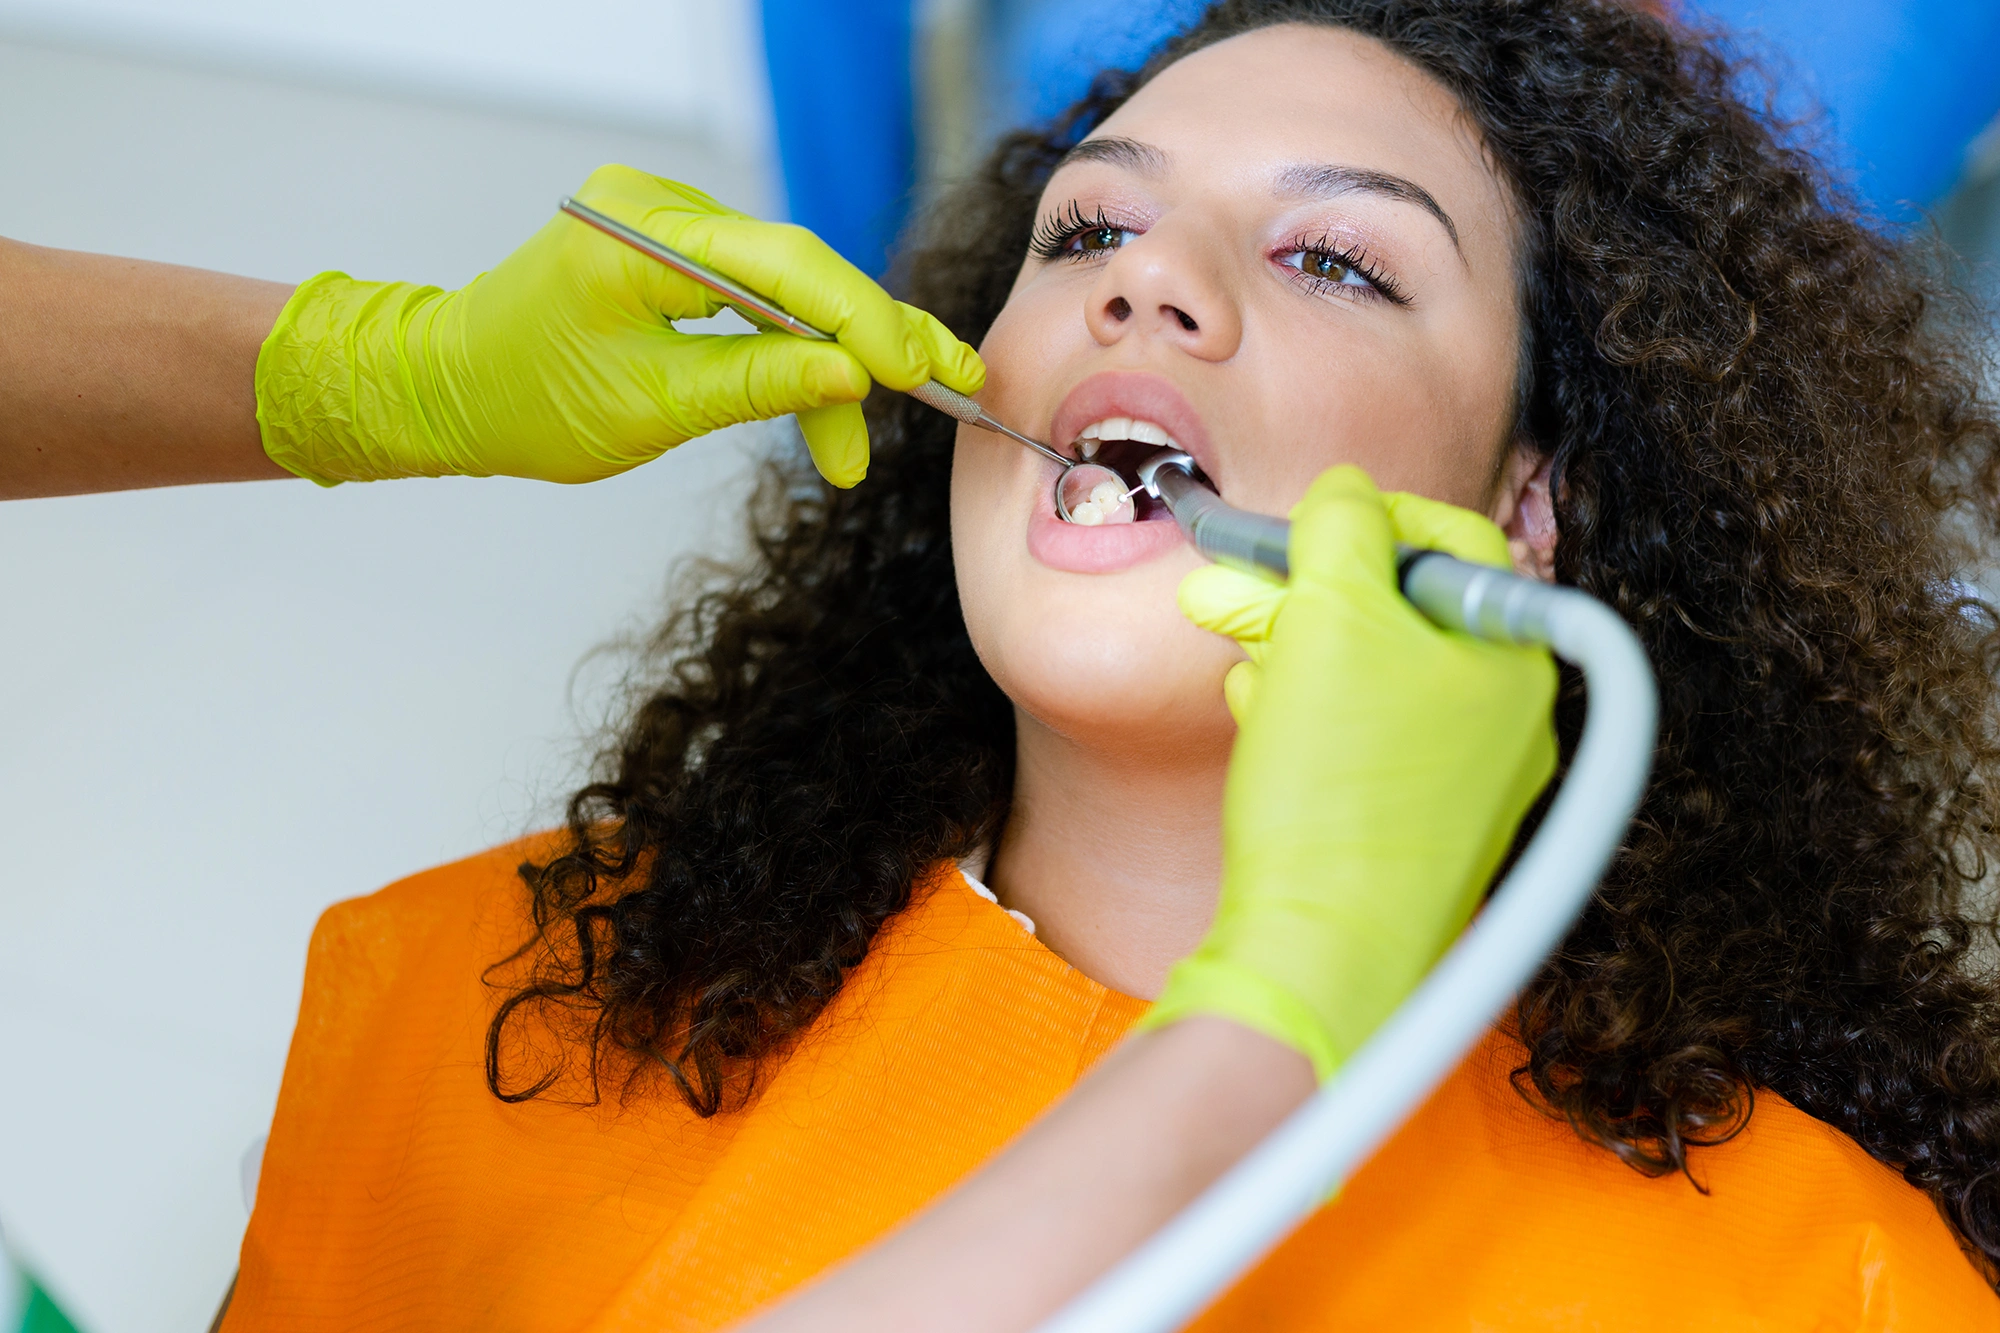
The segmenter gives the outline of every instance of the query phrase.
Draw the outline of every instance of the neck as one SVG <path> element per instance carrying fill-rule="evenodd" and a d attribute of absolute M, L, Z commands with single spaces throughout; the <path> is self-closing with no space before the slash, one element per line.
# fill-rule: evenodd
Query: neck
<path fill-rule="evenodd" d="M 1039 940 L 1083 973 L 1113 990 L 1148 1000 L 1157 994 L 1172 963 L 1192 952 L 1213 918 L 1221 871 L 1221 800 L 1229 744 L 1112 752 L 1081 746 L 1017 711 L 1017 766 L 1013 804 L 986 879 L 1002 902 L 1035 920 Z"/>

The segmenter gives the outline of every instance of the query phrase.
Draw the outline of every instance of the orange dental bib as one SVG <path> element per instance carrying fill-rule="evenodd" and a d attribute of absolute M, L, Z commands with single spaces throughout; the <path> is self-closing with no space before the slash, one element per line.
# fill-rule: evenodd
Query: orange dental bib
<path fill-rule="evenodd" d="M 1146 1006 L 1084 978 L 947 870 L 927 880 L 795 1049 L 768 1068 L 748 1105 L 704 1121 L 663 1093 L 588 1106 L 545 1100 L 506 1105 L 485 1087 L 482 1042 L 499 994 L 480 975 L 523 938 L 525 892 L 514 870 L 530 849 L 517 844 L 431 871 L 327 911 L 313 937 L 305 992 L 225 1330 L 650 1333 L 723 1327 L 861 1248 L 978 1166 L 1076 1081 Z M 1195 1325 L 1201 1330 L 1438 1329 L 2000 1329 L 2000 1307 L 1927 1199 L 1841 1134 L 1764 1090 L 1742 1135 L 1693 1159 L 1705 1196 L 1680 1175 L 1649 1181 L 1530 1108 L 1507 1082 L 1520 1048 L 1496 1032 L 1340 1194 Z"/>

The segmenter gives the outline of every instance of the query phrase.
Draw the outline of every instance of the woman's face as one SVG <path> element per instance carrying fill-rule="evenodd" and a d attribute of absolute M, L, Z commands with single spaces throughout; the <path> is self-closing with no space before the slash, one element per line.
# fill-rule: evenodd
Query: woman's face
<path fill-rule="evenodd" d="M 1511 204 L 1450 92 L 1377 42 L 1335 29 L 1286 24 L 1236 37 L 1179 60 L 1118 110 L 1055 171 L 1040 201 L 1037 240 L 981 350 L 990 374 L 981 400 L 1000 419 L 1073 455 L 1085 432 L 1140 440 L 1104 452 L 1141 450 L 1157 428 L 1190 453 L 1233 505 L 1282 516 L 1327 467 L 1357 463 L 1385 490 L 1409 490 L 1506 518 L 1518 472 L 1510 437 L 1519 334 Z M 1192 756 L 1225 747 L 1231 731 L 1219 680 L 1240 654 L 1232 642 L 1196 629 L 1176 611 L 1175 585 L 1201 561 L 1164 512 L 1129 525 L 1063 525 L 1051 507 L 1055 465 L 993 434 L 961 427 L 953 466 L 953 545 L 964 615 L 983 663 L 1031 724 L 1097 749 Z"/>

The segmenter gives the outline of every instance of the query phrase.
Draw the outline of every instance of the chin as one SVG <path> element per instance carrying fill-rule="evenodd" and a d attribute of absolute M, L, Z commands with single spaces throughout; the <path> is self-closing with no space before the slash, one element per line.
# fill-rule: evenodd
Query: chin
<path fill-rule="evenodd" d="M 1171 521 L 1141 521 L 1114 528 L 1078 528 L 1053 519 L 1051 467 L 1046 472 L 1030 458 L 963 435 L 953 470 L 952 537 L 960 605 L 972 643 L 989 674 L 1020 711 L 1049 731 L 1110 758 L 1121 755 L 1150 764 L 1224 763 L 1235 730 L 1222 696 L 1222 678 L 1242 654 L 1233 642 L 1197 628 L 1179 613 L 1175 593 L 1182 577 L 1202 562 Z"/>
<path fill-rule="evenodd" d="M 1225 755 L 1235 729 L 1222 698 L 1222 678 L 1240 655 L 1233 644 L 1201 631 L 1181 617 L 1169 597 L 1163 606 L 1106 606 L 1102 596 L 1043 599 L 1031 615 L 1012 614 L 974 637 L 974 645 L 995 681 L 1019 709 L 1053 732 L 1085 747 L 1106 752 L 1191 754 L 1215 748 Z"/>

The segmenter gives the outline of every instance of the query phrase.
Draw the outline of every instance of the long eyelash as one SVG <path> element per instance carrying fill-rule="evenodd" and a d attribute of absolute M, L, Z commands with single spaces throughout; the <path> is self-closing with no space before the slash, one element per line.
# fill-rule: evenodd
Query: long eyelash
<path fill-rule="evenodd" d="M 1085 232 L 1102 228 L 1118 230 L 1117 224 L 1111 221 L 1100 205 L 1094 216 L 1086 218 L 1076 200 L 1072 199 L 1058 209 L 1056 213 L 1037 222 L 1031 235 L 1029 251 L 1045 262 L 1078 257 L 1066 248 L 1074 238 Z"/>
<path fill-rule="evenodd" d="M 1300 238 L 1287 243 L 1282 250 L 1286 254 L 1305 252 L 1326 254 L 1357 273 L 1384 298 L 1399 306 L 1408 306 L 1411 300 L 1399 284 L 1388 274 L 1360 246 L 1342 245 L 1324 234 L 1316 238 Z M 1300 270 L 1298 279 L 1306 283 L 1317 293 L 1341 285 Z"/>

